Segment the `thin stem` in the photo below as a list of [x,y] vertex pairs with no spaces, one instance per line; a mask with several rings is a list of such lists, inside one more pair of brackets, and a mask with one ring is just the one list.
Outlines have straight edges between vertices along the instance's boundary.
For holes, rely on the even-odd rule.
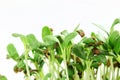
[[25,60],[27,73],[27,80],[31,80],[30,75],[30,73],[28,65],[28,56],[29,50],[27,48],[25,51]]
[[109,69],[108,74],[108,79],[111,80],[115,80],[114,77],[114,73],[115,75],[114,70],[112,58],[114,57],[109,57],[110,63],[111,63],[110,68],[107,69]]
[[49,48],[50,52],[50,57],[48,58],[49,60],[49,65],[50,69],[49,69],[51,73],[52,77],[51,75],[51,80],[57,79],[56,78],[55,74],[56,70],[55,65],[54,66],[55,58],[55,54],[53,49],[51,48]]
[[62,48],[61,44],[59,44],[62,54],[62,55],[64,62],[65,67],[66,77],[67,77],[66,80],[69,80],[68,72],[67,65],[66,60],[67,62],[66,57],[65,49]]
[[67,65],[66,61],[66,57],[65,53],[62,54],[64,54],[63,58],[64,56],[64,62],[66,74],[67,79],[65,80],[69,80],[68,73]]
[[119,68],[117,68],[116,80],[119,80]]
[[65,50],[64,48],[63,56],[65,68],[66,76],[67,77],[66,80],[69,80],[68,74],[67,63]]
[[106,65],[103,65],[104,69],[103,72],[104,70],[103,75],[103,80],[105,80],[107,75],[106,76],[107,70],[105,66]]
[[84,80],[94,80],[93,76],[92,71],[90,68],[92,62],[88,60],[86,61],[87,67],[85,71],[85,73]]

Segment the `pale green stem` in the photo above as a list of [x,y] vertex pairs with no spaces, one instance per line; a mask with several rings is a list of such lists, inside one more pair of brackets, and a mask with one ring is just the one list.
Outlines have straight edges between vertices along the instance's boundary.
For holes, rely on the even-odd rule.
[[85,74],[84,79],[85,80],[94,80],[91,68],[90,67],[92,62],[88,60],[86,61],[87,67],[84,74]]
[[69,80],[68,73],[67,65],[66,61],[66,57],[65,53],[62,54],[64,54],[63,58],[64,56],[64,65],[65,65],[66,77],[67,77],[66,80]]
[[27,73],[27,80],[31,80],[30,75],[28,63],[28,56],[29,50],[27,48],[25,51],[25,60]]
[[114,70],[112,58],[113,57],[109,57],[111,65],[110,67],[109,74],[109,78],[108,76],[109,80],[114,80]]
[[119,68],[117,68],[116,80],[119,80],[120,78],[119,72]]
[[67,62],[66,57],[65,49],[62,48],[61,44],[59,44],[62,54],[62,55],[64,62],[65,67],[66,77],[67,77],[66,80],[69,80],[68,72],[67,65],[66,60]]

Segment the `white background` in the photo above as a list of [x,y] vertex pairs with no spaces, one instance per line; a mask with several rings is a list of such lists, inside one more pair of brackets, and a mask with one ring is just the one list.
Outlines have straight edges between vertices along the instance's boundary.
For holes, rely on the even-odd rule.
[[65,29],[72,31],[80,22],[80,28],[84,30],[88,36],[91,31],[99,31],[98,28],[91,24],[92,22],[103,25],[105,29],[109,30],[109,28],[115,18],[119,18],[120,16],[120,1],[118,0],[0,0],[0,74],[3,74],[7,76],[8,80],[24,80],[22,74],[15,74],[13,71],[13,67],[15,63],[13,60],[6,60],[6,56],[7,52],[6,47],[8,43],[14,43],[20,53],[22,53],[22,50],[24,49],[21,48],[22,44],[19,39],[12,37],[11,34],[15,32],[19,33],[26,34],[32,33],[36,35],[39,40],[41,36],[41,28],[46,25],[51,27],[55,30],[54,31],[59,33],[61,31]]

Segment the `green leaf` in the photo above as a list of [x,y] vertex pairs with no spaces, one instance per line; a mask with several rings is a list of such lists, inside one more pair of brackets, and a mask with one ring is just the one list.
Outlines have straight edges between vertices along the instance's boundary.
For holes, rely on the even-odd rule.
[[56,36],[60,43],[63,43],[63,36],[57,35],[59,36]]
[[101,50],[100,53],[100,55],[109,56],[114,56],[113,53],[109,53],[109,52],[106,48],[105,50]]
[[111,47],[110,46],[108,42],[104,42],[102,46],[103,46],[103,49],[107,50]]
[[60,65],[62,63],[63,59],[64,58],[60,57],[60,55],[56,55],[55,57],[59,63]]
[[93,67],[97,69],[98,69],[98,68],[100,64],[100,62],[94,61],[93,61],[91,65],[91,67]]
[[77,36],[77,33],[75,32],[71,32],[73,33],[70,33],[66,36],[65,36],[63,44],[64,47],[68,45],[69,42]]
[[61,33],[62,35],[67,36],[69,34],[67,30],[63,30]]
[[85,52],[84,48],[82,46],[78,45],[74,45],[72,48],[72,52],[77,56],[85,60],[87,56],[87,54]]
[[45,43],[41,42],[39,42],[40,44],[39,48],[43,48],[47,46]]
[[100,62],[106,64],[107,60],[105,56],[103,55],[96,55],[98,56],[93,56],[92,58],[93,62]]
[[59,41],[55,36],[49,35],[47,37],[46,35],[43,39],[46,45],[54,45],[57,41],[59,44]]
[[38,48],[38,49],[31,50],[33,51],[31,52],[35,55],[37,54],[40,55],[44,55],[44,54],[43,50]]
[[93,31],[91,34],[91,38],[92,36],[96,37],[96,35]]
[[22,60],[17,63],[17,67],[20,69],[25,69],[25,64],[23,60]]
[[72,79],[74,74],[74,70],[72,66],[68,66],[68,74],[71,79]]
[[38,53],[35,53],[34,56],[34,61],[37,62],[38,61],[40,57]]
[[117,53],[115,54],[119,54],[120,50],[120,35],[115,42],[114,45],[115,43],[114,51]]
[[19,72],[24,71],[26,67],[25,66],[25,62],[24,64],[23,60],[19,61],[18,62],[14,67],[14,72],[18,73]]
[[85,38],[83,41],[83,43],[87,44],[94,43],[96,41],[91,38]]
[[40,44],[36,38],[33,34],[30,34],[26,36],[27,40],[28,43],[31,49],[35,49],[39,47],[40,45]]
[[20,37],[21,40],[24,45],[25,48],[27,44],[27,40],[25,36],[21,34],[15,33],[13,33],[12,36],[16,37]]
[[120,64],[120,53],[119,55],[117,55],[116,59]]
[[113,47],[117,45],[115,44],[117,39],[120,35],[118,31],[114,31],[110,34],[109,39],[109,43],[112,48],[115,48]]
[[22,37],[23,35],[22,34],[14,33],[13,32],[12,36],[17,37]]
[[110,29],[110,33],[112,33],[114,30],[114,26],[119,23],[120,23],[120,18],[116,18],[113,23]]
[[91,60],[92,60],[92,62],[91,67],[98,68],[101,64],[102,62],[105,66],[107,64],[107,60],[105,55],[96,55],[98,56],[93,56]]
[[48,26],[44,26],[42,29],[42,38],[43,38],[49,35],[52,35],[52,32]]
[[18,61],[19,55],[16,49],[13,44],[8,44],[7,48],[8,54],[9,52],[9,58],[10,56],[13,60]]
[[78,71],[84,71],[86,68],[86,66],[81,63],[78,63],[74,64],[74,65]]
[[41,70],[44,64],[44,62],[40,56],[40,54],[39,53],[35,53],[34,56],[34,62],[36,62],[39,66],[40,64],[39,68],[40,67]]
[[0,80],[7,80],[7,78],[5,76],[1,75],[0,76]]
[[51,73],[47,73],[44,78],[43,80],[47,80],[51,77]]

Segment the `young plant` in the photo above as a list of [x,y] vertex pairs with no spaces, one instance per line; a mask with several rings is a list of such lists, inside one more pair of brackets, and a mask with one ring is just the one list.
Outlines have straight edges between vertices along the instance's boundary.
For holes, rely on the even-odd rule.
[[[14,33],[13,36],[15,37],[19,37],[23,43],[24,47],[24,50],[22,54],[18,53],[16,48],[15,47],[12,43],[8,44],[7,48],[8,52],[8,58],[12,58],[13,60],[17,62],[18,63],[14,66],[14,70],[17,74],[17,72],[23,72],[25,75],[25,80],[74,80],[96,80],[99,78],[102,80],[119,80],[120,78],[120,44],[119,46],[120,40],[120,35],[119,31],[114,30],[114,26],[118,23],[120,23],[120,19],[116,19],[112,25],[110,32],[108,32],[102,28],[101,29],[106,32],[108,36],[103,41],[96,33],[92,32],[90,37],[85,36],[85,34],[83,30],[78,30],[78,27],[75,28],[75,30],[69,33],[67,30],[62,31],[60,34],[56,35],[53,34],[53,30],[47,26],[42,27],[42,41],[37,40],[37,38],[32,34],[25,35]],[[74,43],[74,38],[78,35],[80,35],[80,39],[79,39],[78,43]],[[45,67],[49,71],[45,72]],[[100,27],[99,24],[98,27]],[[30,65],[35,65],[33,66]],[[100,69],[103,68],[102,70]]]

